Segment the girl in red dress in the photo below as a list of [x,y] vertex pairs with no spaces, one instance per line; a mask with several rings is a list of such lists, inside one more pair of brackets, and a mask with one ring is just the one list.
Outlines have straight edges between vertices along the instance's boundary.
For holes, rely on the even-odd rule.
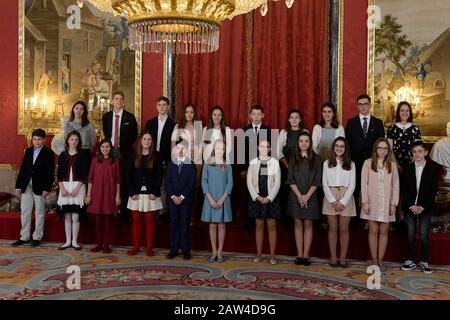
[[103,253],[111,253],[110,240],[112,220],[113,215],[117,214],[117,209],[121,202],[120,193],[120,167],[118,159],[115,159],[111,152],[112,148],[111,142],[107,139],[103,139],[100,143],[97,158],[92,159],[88,181],[88,189],[85,203],[89,205],[88,209],[88,213],[96,215],[97,246],[91,249],[92,252],[97,252],[103,250]]

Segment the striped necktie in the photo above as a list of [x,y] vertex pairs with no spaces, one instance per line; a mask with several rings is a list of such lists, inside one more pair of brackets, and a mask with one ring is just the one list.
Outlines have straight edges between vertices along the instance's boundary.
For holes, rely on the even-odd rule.
[[363,119],[364,123],[363,121],[363,126],[362,131],[363,129],[363,135],[365,139],[367,137],[368,129],[367,121],[367,117],[364,117]]

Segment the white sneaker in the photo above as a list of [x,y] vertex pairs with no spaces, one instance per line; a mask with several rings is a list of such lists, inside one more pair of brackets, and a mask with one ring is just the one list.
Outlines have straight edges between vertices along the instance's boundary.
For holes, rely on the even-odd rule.
[[420,262],[420,267],[421,267],[423,272],[427,274],[429,274],[433,273],[432,269],[427,262]]
[[408,260],[403,263],[405,264],[403,264],[401,269],[404,271],[411,271],[415,269],[416,268],[416,264],[412,261],[410,260]]

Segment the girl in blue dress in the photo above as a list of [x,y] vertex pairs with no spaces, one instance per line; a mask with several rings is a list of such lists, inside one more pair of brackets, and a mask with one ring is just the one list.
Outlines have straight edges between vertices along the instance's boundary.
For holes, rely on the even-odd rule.
[[[220,263],[224,261],[222,254],[225,235],[225,223],[232,221],[232,215],[230,197],[233,186],[232,169],[231,165],[226,163],[225,154],[226,156],[226,145],[222,139],[217,139],[213,145],[213,150],[210,158],[203,167],[202,178],[202,187],[204,195],[204,201],[201,220],[205,222],[209,222],[209,231],[212,249],[212,254],[208,259],[209,263],[216,261]],[[218,247],[217,244],[217,237],[218,239]]]

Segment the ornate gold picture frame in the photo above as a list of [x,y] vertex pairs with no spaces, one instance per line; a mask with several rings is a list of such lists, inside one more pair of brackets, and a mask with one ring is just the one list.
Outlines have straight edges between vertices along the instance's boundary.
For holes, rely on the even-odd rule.
[[[414,122],[421,130],[423,140],[430,142],[435,142],[446,135],[446,126],[450,119],[450,70],[447,66],[450,55],[450,23],[444,26],[442,21],[450,21],[450,3],[445,0],[435,0],[428,2],[417,0],[369,0],[369,8],[373,9],[373,26],[368,28],[368,38],[367,89],[373,101],[375,115],[381,117],[387,126],[395,122],[395,113],[397,105],[400,101],[407,101],[412,105],[414,116]],[[441,10],[429,10],[431,5]]]
[[80,9],[72,0],[19,0],[19,47],[18,72],[19,76],[18,87],[18,134],[28,135],[31,130],[38,127],[45,129],[48,134],[55,134],[61,131],[61,118],[69,116],[73,103],[80,99],[87,103],[89,111],[89,118],[100,135],[101,131],[101,115],[108,111],[112,92],[116,90],[124,91],[127,111],[133,112],[139,124],[141,116],[141,93],[142,59],[141,53],[130,50],[127,43],[128,35],[128,27],[125,20],[102,12],[86,2]]

